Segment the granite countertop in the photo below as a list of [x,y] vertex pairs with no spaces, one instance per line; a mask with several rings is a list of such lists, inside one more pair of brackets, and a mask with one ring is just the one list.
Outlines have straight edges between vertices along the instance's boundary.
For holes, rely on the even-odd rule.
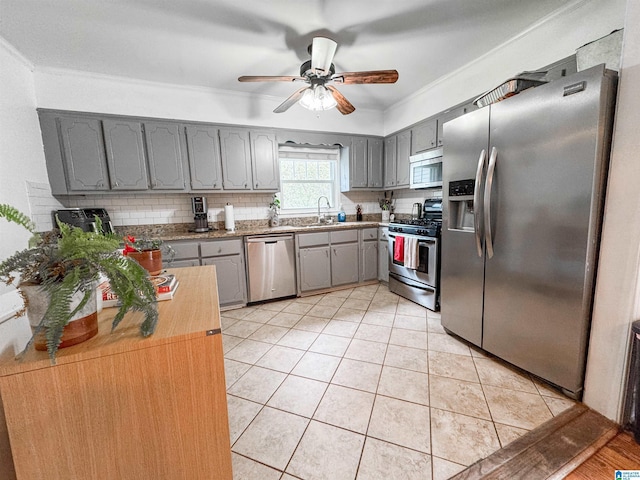
[[158,238],[166,241],[177,240],[211,239],[234,238],[252,235],[262,235],[292,233],[303,233],[338,230],[358,228],[376,228],[380,226],[386,227],[389,223],[383,223],[376,221],[359,221],[354,222],[335,222],[331,224],[319,224],[296,226],[287,225],[287,226],[270,227],[260,226],[247,227],[233,231],[228,231],[221,229],[202,233],[188,232],[174,232],[158,235]]

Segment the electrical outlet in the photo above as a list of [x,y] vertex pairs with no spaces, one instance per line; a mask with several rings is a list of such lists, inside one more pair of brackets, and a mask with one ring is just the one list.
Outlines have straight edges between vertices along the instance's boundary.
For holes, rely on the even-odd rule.
[[215,221],[215,213],[213,209],[208,209],[207,212],[207,220],[208,222],[212,222]]

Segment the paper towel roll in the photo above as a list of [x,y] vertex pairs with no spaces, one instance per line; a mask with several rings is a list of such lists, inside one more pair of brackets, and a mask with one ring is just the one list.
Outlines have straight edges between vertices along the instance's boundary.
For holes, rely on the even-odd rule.
[[228,204],[224,206],[225,224],[225,229],[229,231],[234,231],[235,229],[235,225],[233,207],[233,206]]

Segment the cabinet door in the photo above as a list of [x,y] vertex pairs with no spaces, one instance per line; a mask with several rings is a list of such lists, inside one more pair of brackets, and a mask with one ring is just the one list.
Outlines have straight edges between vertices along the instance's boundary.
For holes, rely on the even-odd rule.
[[184,179],[181,146],[180,148],[179,128],[177,124],[152,123],[144,123],[144,131],[147,149],[149,167],[151,188],[157,190],[184,190],[186,186]]
[[299,250],[300,288],[302,292],[331,287],[331,261],[329,255],[329,246],[321,246],[315,247],[302,248]]
[[100,120],[94,119],[79,118],[59,118],[59,126],[62,140],[63,160],[65,165],[68,190],[73,191],[109,190],[108,172]]
[[185,127],[190,174],[191,189],[196,190],[218,190],[222,188],[220,153],[220,147],[217,128],[201,125]]
[[437,142],[438,146],[443,146],[443,125],[447,122],[465,114],[469,111],[469,107],[466,105],[459,107],[455,108],[441,114],[438,119],[437,134]]
[[223,189],[240,190],[250,190],[252,182],[251,179],[251,154],[249,132],[245,130],[225,129],[220,129],[221,163],[222,161]]
[[409,186],[410,177],[409,161],[411,141],[411,131],[409,130],[398,134],[397,145],[396,186],[402,187],[403,186]]
[[384,152],[384,187],[387,188],[394,187],[396,184],[397,145],[397,136],[395,135],[385,139]]
[[350,149],[350,188],[367,188],[368,184],[368,162],[367,139],[360,137],[353,137]]
[[378,279],[382,281],[389,282],[389,257],[388,240],[380,240],[378,243]]
[[415,126],[411,131],[411,155],[436,147],[437,123],[436,119],[428,120]]
[[202,259],[202,265],[215,265],[216,269],[218,288],[219,302],[221,306],[224,306],[233,304],[246,303],[246,278],[243,258],[242,255],[230,255],[232,256],[214,257],[206,258]]
[[148,179],[141,124],[137,122],[107,119],[102,121],[106,146],[106,153],[112,190],[148,190]]
[[378,243],[377,239],[373,241],[366,241],[362,243],[361,255],[362,271],[361,281],[377,280],[378,272]]
[[350,283],[357,283],[359,279],[358,242],[341,244],[331,246],[331,282],[332,286],[337,286]]
[[271,132],[255,131],[250,131],[251,149],[251,153],[253,180],[253,189],[258,190],[265,190],[278,191],[280,188],[280,184],[278,160],[278,143],[275,134]]
[[373,188],[383,188],[383,139],[373,138],[368,139],[368,187]]

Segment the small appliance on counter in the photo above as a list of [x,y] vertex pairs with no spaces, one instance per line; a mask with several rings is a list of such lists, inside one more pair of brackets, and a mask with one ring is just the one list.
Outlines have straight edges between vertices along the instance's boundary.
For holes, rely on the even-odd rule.
[[192,210],[194,214],[194,218],[195,226],[194,232],[199,233],[211,231],[208,225],[207,212],[207,202],[206,197],[197,196],[199,197],[192,197],[191,201],[192,205]]
[[69,209],[61,209],[53,211],[53,226],[57,225],[56,220],[56,216],[62,222],[80,228],[86,232],[96,231],[96,217],[101,219],[103,232],[108,233],[115,233],[109,214],[104,208],[71,208]]
[[233,206],[228,203],[227,204],[224,208],[225,222],[225,229],[232,232],[235,231],[235,224]]

